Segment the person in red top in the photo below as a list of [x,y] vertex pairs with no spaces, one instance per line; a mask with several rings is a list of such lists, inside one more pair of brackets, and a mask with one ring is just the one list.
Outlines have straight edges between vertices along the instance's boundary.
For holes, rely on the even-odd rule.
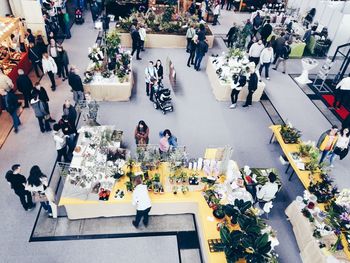
[[135,130],[135,137],[136,145],[147,145],[149,142],[149,129],[145,122],[142,120],[140,120]]

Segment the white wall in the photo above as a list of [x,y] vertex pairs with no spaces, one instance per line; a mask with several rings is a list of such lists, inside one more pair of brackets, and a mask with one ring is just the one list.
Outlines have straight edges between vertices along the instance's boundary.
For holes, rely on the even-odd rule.
[[11,14],[10,6],[9,5],[8,0],[0,0],[0,16],[4,17],[6,13],[7,14]]
[[338,30],[334,38],[331,46],[328,53],[328,56],[333,56],[335,52],[337,47],[340,45],[342,45],[350,42],[350,26],[349,28],[350,22],[350,14],[344,14],[340,23],[338,23]]

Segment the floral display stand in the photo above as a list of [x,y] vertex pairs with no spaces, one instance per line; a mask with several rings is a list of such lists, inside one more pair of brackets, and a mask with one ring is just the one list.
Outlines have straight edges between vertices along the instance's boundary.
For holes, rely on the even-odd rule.
[[[150,48],[186,48],[187,42],[186,37],[182,35],[168,34],[150,34],[149,32],[146,36],[145,47]],[[132,46],[132,42],[131,37],[129,33],[120,33],[122,46],[131,48],[130,47]],[[213,35],[209,35],[205,37],[207,38],[209,48],[212,48],[214,40],[214,36]]]
[[95,79],[89,83],[84,85],[84,90],[85,92],[89,91],[93,99],[97,101],[129,101],[131,96],[133,84],[133,76],[130,72],[128,79],[124,82],[120,82],[119,79],[114,76],[110,78],[106,79],[104,78],[100,80]]
[[301,62],[303,69],[302,74],[294,79],[300,84],[305,85],[313,82],[309,79],[309,71],[310,71],[318,66],[318,62],[314,59],[307,58],[303,58],[301,61]]
[[[219,79],[219,77],[216,72],[218,67],[214,65],[213,62],[216,58],[210,57],[207,64],[206,72],[208,76],[210,84],[211,84],[212,90],[215,97],[218,101],[228,101],[230,100],[231,88],[231,84],[230,80],[224,81]],[[264,82],[260,82],[259,81],[257,90],[254,92],[252,100],[256,102],[259,101],[262,95],[265,88],[265,84]],[[248,89],[247,85],[243,87],[238,96],[238,101],[245,101],[248,94]]]

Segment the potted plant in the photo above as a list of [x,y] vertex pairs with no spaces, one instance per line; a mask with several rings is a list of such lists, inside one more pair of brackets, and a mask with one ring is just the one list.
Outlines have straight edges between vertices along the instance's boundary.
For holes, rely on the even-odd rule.
[[188,186],[182,185],[181,190],[183,194],[186,194],[189,190]]
[[177,186],[173,186],[172,191],[174,195],[176,195],[178,190],[178,187]]
[[220,205],[217,205],[215,209],[213,210],[213,214],[215,218],[219,219],[223,219],[225,216],[224,206]]
[[295,144],[299,142],[301,136],[301,132],[294,128],[289,125],[283,124],[285,125],[281,125],[280,133],[284,142],[287,144]]
[[125,183],[127,190],[127,191],[132,192],[134,188],[134,187],[131,181],[129,181]]
[[176,176],[174,174],[172,175],[171,175],[168,177],[169,179],[170,184],[174,184]]

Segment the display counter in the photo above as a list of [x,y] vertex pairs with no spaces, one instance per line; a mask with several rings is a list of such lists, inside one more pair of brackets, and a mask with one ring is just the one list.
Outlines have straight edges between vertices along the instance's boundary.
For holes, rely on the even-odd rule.
[[90,92],[93,99],[97,101],[128,101],[130,100],[133,84],[133,76],[131,72],[127,81],[121,83],[115,75],[111,78],[107,79],[104,78],[99,81],[98,80],[94,80],[87,84],[84,84],[84,92]]
[[[230,101],[231,97],[231,85],[230,81],[224,81],[220,80],[216,72],[216,69],[214,65],[213,66],[213,61],[215,58],[210,57],[208,61],[206,71],[212,90],[215,97],[218,101]],[[261,81],[261,82],[258,83],[258,86],[257,90],[253,93],[253,97],[252,100],[256,102],[259,101],[264,91],[265,87],[265,83]],[[248,94],[248,85],[247,85],[243,87],[238,96],[238,101],[245,101]]]

